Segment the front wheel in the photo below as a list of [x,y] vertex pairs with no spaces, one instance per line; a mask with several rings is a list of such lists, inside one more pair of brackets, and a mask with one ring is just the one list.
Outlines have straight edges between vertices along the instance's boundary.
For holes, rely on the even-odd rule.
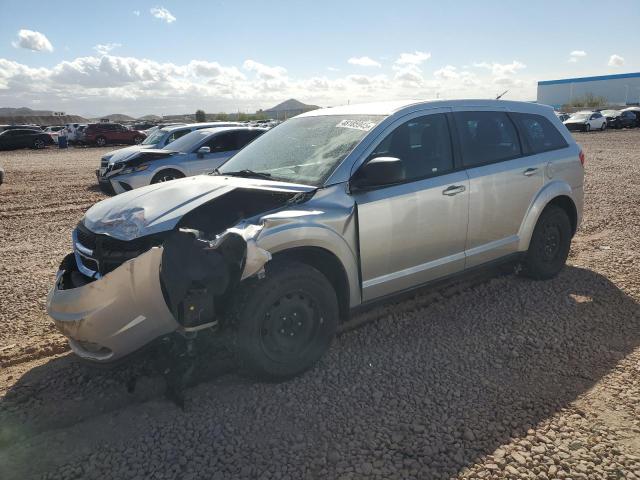
[[551,205],[545,208],[537,222],[531,239],[524,266],[524,274],[536,280],[543,280],[555,277],[563,268],[569,253],[572,233],[571,221],[564,209]]
[[161,183],[185,177],[184,174],[176,170],[170,169],[166,169],[168,170],[163,170],[155,174],[151,181],[151,184]]
[[45,147],[45,141],[39,138],[35,140],[33,146],[34,149],[44,149]]
[[590,124],[588,123],[586,123],[584,128],[585,130],[585,132],[589,132],[591,128]]
[[96,140],[96,145],[100,147],[105,147],[107,142],[105,137],[97,137]]
[[604,131],[607,127],[606,121],[605,123],[603,123],[601,127],[601,131]]
[[239,288],[228,313],[228,321],[234,328],[236,336],[235,347],[242,370],[266,379],[285,379],[301,373],[314,365],[328,349],[337,329],[339,311],[336,293],[328,279],[320,272],[311,266],[297,262],[275,260],[266,265],[266,279],[249,279]]
[[136,145],[137,145],[141,144],[144,139],[144,138],[140,136],[135,136],[133,140]]

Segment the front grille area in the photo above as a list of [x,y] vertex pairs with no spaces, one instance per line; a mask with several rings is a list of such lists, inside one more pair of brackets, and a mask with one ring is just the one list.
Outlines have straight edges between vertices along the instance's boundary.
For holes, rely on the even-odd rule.
[[76,249],[81,261],[86,268],[92,271],[97,272],[101,275],[107,274],[117,268],[123,263],[138,256],[156,245],[160,245],[165,234],[159,234],[142,237],[129,241],[118,240],[103,234],[96,234],[87,229],[81,222],[77,227],[75,233],[78,243],[84,248],[93,251],[90,255],[80,249]]

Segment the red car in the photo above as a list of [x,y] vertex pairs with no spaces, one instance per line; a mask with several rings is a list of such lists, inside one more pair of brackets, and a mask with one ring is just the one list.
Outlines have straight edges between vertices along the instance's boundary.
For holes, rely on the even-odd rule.
[[104,146],[109,143],[114,144],[140,144],[147,136],[141,131],[128,129],[122,125],[114,123],[96,123],[90,124],[84,129],[81,141],[86,144],[94,144],[98,146]]

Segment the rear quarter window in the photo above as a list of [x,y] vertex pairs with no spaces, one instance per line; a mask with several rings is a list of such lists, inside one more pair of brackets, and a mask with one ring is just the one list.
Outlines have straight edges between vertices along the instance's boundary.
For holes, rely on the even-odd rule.
[[527,145],[530,152],[534,154],[566,148],[568,144],[562,135],[548,119],[541,115],[516,113],[512,114],[515,119],[522,136]]

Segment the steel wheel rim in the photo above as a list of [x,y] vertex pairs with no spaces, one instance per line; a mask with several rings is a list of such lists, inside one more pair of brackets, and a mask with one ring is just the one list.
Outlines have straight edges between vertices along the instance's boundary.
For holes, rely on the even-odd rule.
[[304,291],[295,291],[283,295],[271,305],[265,314],[261,323],[259,332],[261,346],[265,354],[272,360],[278,362],[285,362],[297,359],[312,346],[318,334],[323,321],[316,301]]
[[546,224],[543,229],[542,240],[540,250],[544,261],[549,263],[555,260],[560,252],[561,244],[561,229],[555,224]]

